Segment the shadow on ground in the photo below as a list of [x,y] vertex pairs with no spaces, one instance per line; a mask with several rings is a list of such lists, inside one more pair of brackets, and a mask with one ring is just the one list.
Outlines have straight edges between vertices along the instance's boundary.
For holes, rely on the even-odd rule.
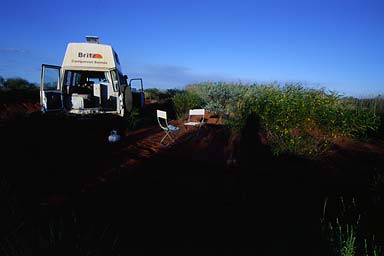
[[[126,255],[131,252],[137,255],[168,253],[187,255],[211,255],[217,253],[223,255],[286,255],[291,254],[318,255],[318,209],[320,182],[318,174],[323,167],[316,162],[289,156],[276,157],[262,144],[259,136],[257,119],[250,120],[243,134],[232,145],[228,145],[229,134],[225,127],[217,125],[207,125],[197,134],[183,134],[175,144],[166,148],[160,148],[158,144],[162,134],[156,125],[129,134],[119,145],[109,145],[106,140],[110,130],[118,125],[109,120],[83,120],[49,119],[39,117],[15,122],[2,128],[3,158],[2,168],[9,188],[8,193],[14,200],[5,202],[10,210],[4,212],[2,233],[15,248],[24,248],[26,254],[79,255],[90,253],[96,255]],[[114,178],[84,191],[84,186],[96,177],[102,177],[106,170],[115,170]],[[237,163],[228,165],[227,160],[231,152]]]

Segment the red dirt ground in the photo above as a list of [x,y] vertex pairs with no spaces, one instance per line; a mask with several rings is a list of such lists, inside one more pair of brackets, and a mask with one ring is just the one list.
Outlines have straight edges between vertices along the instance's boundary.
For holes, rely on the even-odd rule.
[[17,117],[24,117],[24,116],[40,110],[40,104],[38,103],[24,102],[26,103],[4,103],[0,104],[0,120],[11,120]]
[[[44,226],[52,216],[61,216],[65,220],[71,219],[73,214],[86,226],[108,225],[112,231],[119,234],[119,250],[124,254],[138,248],[145,250],[155,248],[187,248],[181,254],[195,253],[210,255],[217,253],[241,255],[246,251],[262,255],[283,255],[291,252],[295,254],[318,255],[318,201],[327,196],[336,196],[342,193],[355,193],[365,202],[369,201],[365,188],[372,172],[384,166],[384,145],[382,141],[361,142],[346,140],[334,145],[330,153],[316,162],[291,156],[275,157],[261,140],[257,124],[250,124],[241,136],[230,143],[228,130],[215,119],[207,117],[207,123],[199,132],[185,129],[180,122],[170,121],[181,129],[175,142],[166,148],[158,144],[164,133],[156,123],[155,110],[159,106],[147,106],[148,123],[135,130],[120,129],[120,122],[113,119],[86,119],[78,120],[33,115],[28,118],[6,122],[1,128],[2,154],[2,170],[19,201],[17,209],[28,225]],[[123,138],[118,144],[108,144],[107,138],[111,129],[118,129]],[[384,230],[384,223],[377,222],[373,231],[380,235],[380,230]],[[4,232],[13,227],[10,220],[4,227]],[[236,159],[236,163],[226,164],[231,155]],[[43,244],[36,242],[37,251],[43,250]]]

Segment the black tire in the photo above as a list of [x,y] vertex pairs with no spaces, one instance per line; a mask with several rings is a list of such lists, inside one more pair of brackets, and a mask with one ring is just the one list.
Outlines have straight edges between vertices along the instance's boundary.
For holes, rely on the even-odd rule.
[[126,86],[124,90],[123,100],[124,106],[124,114],[125,116],[129,115],[132,110],[133,105],[133,101],[132,94],[130,87]]

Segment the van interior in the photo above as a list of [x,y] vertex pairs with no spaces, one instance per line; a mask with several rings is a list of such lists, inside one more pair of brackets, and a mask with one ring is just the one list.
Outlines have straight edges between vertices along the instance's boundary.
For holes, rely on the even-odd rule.
[[66,70],[64,75],[63,88],[62,92],[63,92],[64,105],[65,109],[70,110],[93,109],[108,111],[117,111],[117,82],[113,83],[109,71],[95,71],[73,70]]

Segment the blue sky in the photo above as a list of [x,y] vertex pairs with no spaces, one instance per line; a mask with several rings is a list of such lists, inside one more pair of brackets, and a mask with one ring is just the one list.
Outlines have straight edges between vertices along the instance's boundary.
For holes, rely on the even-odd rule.
[[0,41],[0,77],[20,77],[38,83],[41,63],[60,65],[68,42],[83,42],[85,35],[98,35],[102,43],[111,44],[119,54],[123,70],[129,77],[142,77],[146,88],[182,88],[188,83],[208,81],[240,81],[245,83],[302,82],[308,86],[335,90],[344,95],[365,96],[384,94],[384,1],[360,0],[339,0],[285,1],[281,0],[257,1],[237,0],[151,1],[147,0],[123,1],[83,1],[79,0],[53,1],[32,1],[6,0],[1,2]]

